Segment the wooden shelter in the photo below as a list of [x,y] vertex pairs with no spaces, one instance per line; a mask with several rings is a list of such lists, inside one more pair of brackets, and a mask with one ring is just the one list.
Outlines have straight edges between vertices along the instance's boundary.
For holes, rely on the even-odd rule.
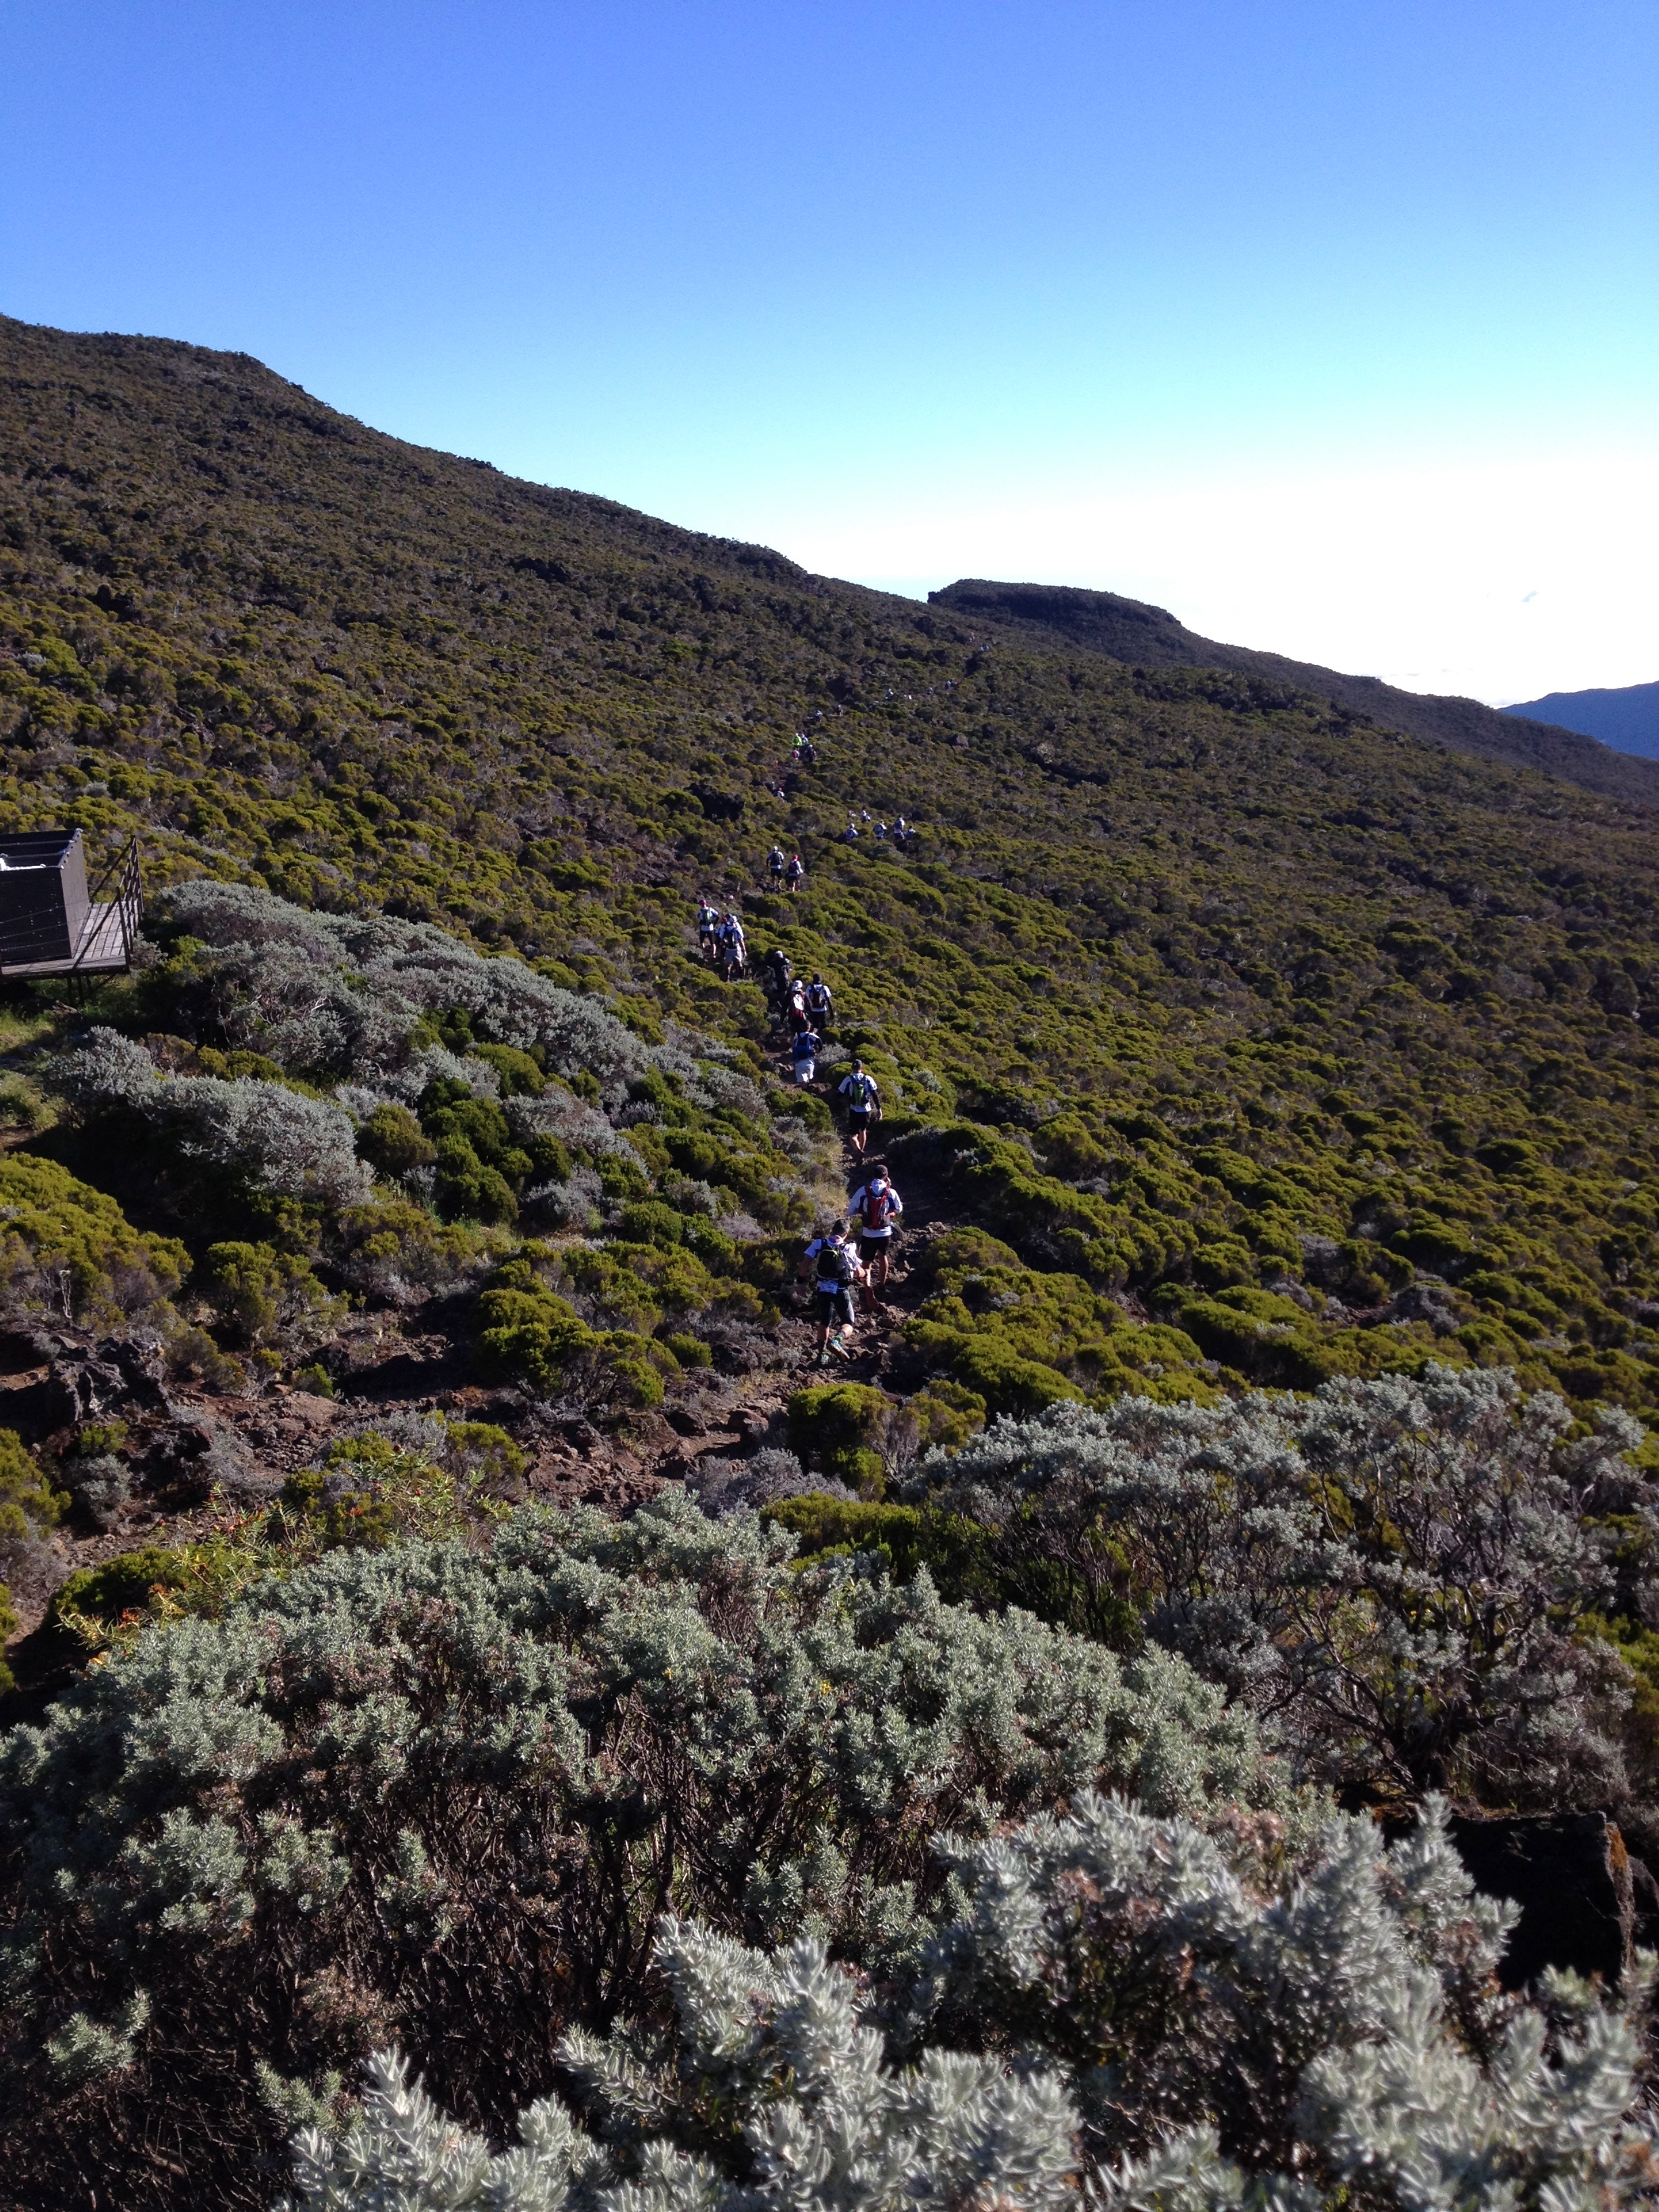
[[0,977],[79,976],[128,969],[139,929],[142,893],[137,839],[131,838],[89,891],[82,832],[58,829],[0,836]]

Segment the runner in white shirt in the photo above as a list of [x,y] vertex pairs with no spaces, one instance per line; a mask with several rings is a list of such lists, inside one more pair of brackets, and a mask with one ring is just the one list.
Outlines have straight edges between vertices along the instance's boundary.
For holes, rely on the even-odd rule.
[[877,1292],[888,1283],[890,1261],[902,1216],[902,1203],[884,1169],[878,1168],[852,1197],[849,1208],[859,1224],[860,1255],[865,1267],[866,1279],[866,1310],[873,1311],[878,1302]]

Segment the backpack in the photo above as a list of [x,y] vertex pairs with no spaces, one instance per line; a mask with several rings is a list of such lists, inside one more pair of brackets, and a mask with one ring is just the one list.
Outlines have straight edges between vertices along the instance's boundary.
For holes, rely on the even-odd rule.
[[885,1228],[898,1213],[897,1194],[890,1182],[880,1193],[866,1188],[861,1211],[865,1226],[872,1231]]
[[848,1079],[847,1090],[850,1105],[855,1110],[868,1110],[873,1098],[875,1087],[871,1078],[866,1073],[856,1073]]
[[820,1285],[830,1283],[840,1288],[852,1280],[853,1257],[847,1245],[833,1246],[821,1242],[817,1255],[817,1279]]

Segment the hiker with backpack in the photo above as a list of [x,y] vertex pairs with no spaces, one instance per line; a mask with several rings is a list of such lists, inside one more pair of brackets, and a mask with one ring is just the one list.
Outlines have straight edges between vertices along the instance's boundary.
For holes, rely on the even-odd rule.
[[884,1169],[879,1167],[850,1200],[849,1209],[859,1224],[860,1256],[866,1270],[866,1310],[874,1312],[879,1291],[887,1284],[890,1261],[902,1217],[902,1203]]
[[741,979],[746,965],[746,940],[742,923],[737,913],[732,911],[728,913],[720,928],[719,939],[722,970],[725,980],[730,982]]
[[820,973],[815,973],[805,993],[805,1005],[813,1026],[821,1032],[827,1031],[833,1011],[832,993]]
[[794,1033],[791,1047],[791,1057],[793,1073],[797,1082],[803,1086],[810,1085],[815,1080],[817,1056],[822,1046],[822,1038],[809,1026]]
[[786,857],[781,847],[775,844],[769,854],[768,864],[770,878],[775,887],[782,884],[786,871]]
[[720,913],[703,895],[697,910],[697,931],[700,955],[712,964],[715,962],[720,923]]
[[788,955],[781,947],[774,946],[763,962],[761,970],[763,985],[768,994],[775,1001],[781,1017],[787,1004],[792,972],[792,963]]
[[819,1365],[829,1365],[832,1352],[843,1358],[851,1358],[850,1341],[858,1320],[854,1292],[864,1274],[862,1267],[848,1241],[844,1225],[837,1220],[806,1247],[798,1271],[802,1278],[813,1277],[819,1330],[817,1357]]
[[787,1000],[786,1015],[792,1033],[798,1035],[803,1030],[815,1027],[807,1007],[805,988],[798,979],[791,988]]
[[793,896],[798,891],[805,872],[805,865],[798,850],[792,854],[786,869],[786,881],[787,892]]
[[854,1149],[861,1158],[865,1155],[871,1125],[882,1116],[878,1087],[874,1079],[865,1069],[861,1060],[855,1059],[851,1073],[837,1086],[839,1093],[847,1099],[850,1138]]

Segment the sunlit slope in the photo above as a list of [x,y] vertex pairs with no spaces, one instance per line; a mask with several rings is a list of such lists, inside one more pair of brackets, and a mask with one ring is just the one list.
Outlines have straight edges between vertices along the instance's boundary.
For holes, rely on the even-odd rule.
[[[1514,1360],[1576,1396],[1654,1401],[1653,1019],[1659,1018],[1653,812],[1380,730],[1285,683],[1242,672],[1132,668],[985,620],[809,576],[783,559],[389,440],[336,414],[249,360],[156,341],[72,337],[3,323],[0,702],[8,823],[79,820],[100,851],[136,826],[155,871],[252,872],[291,898],[440,918],[611,994],[644,1025],[673,1013],[759,1044],[759,994],[720,992],[690,958],[685,911],[699,888],[737,891],[775,836],[807,857],[808,891],[750,918],[832,976],[853,1037],[872,1048],[896,1107],[959,1133],[930,1140],[966,1212],[1040,1265],[1181,1321],[1218,1376],[1294,1381],[1431,1357]],[[839,842],[850,807],[922,821],[919,860]],[[768,792],[794,728],[817,734],[820,762],[783,800]]]

